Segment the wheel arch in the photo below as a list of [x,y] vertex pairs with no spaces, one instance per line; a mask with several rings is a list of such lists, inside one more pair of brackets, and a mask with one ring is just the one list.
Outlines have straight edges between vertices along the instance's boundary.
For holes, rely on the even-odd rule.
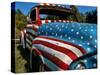
[[45,64],[44,58],[42,53],[35,47],[32,47],[32,51],[33,51],[40,57],[42,64]]

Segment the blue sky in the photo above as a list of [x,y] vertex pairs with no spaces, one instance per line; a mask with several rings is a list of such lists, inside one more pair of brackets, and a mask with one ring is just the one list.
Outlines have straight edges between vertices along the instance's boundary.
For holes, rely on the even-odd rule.
[[[37,3],[25,2],[16,2],[15,10],[16,8],[16,10],[19,9],[21,10],[23,14],[27,15],[30,9],[35,6],[37,5]],[[77,6],[79,11],[79,12],[84,13],[88,11],[91,11],[96,9],[96,7],[90,6]],[[66,6],[68,6],[67,4]]]

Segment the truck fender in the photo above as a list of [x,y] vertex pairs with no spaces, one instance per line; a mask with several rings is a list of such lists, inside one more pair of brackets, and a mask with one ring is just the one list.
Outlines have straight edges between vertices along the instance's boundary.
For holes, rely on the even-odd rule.
[[26,48],[25,41],[25,35],[24,31],[21,31],[21,34],[20,41],[23,48],[24,50]]
[[42,64],[45,64],[44,59],[42,54],[36,47],[32,47],[32,51],[33,51],[40,57]]

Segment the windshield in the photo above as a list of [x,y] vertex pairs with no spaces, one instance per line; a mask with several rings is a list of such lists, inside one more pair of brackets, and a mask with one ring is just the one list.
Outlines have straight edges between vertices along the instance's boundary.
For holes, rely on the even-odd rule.
[[[66,12],[55,10],[49,10],[51,9],[47,10],[49,9],[45,10],[47,9],[43,10],[44,9],[40,10],[40,19],[43,20],[77,20],[76,16],[72,13],[68,12]],[[45,12],[44,13],[44,11],[45,11]]]
[[65,15],[65,17],[63,16],[56,15],[44,14],[40,14],[40,19],[43,20],[76,20],[75,16],[73,15]]
[[34,21],[36,20],[36,12],[35,8],[32,12],[31,10],[30,17],[33,22]]
[[[39,10],[40,21],[41,20],[72,20],[77,21],[76,15],[69,10],[55,9],[45,9],[47,8],[43,9],[45,8]],[[32,10],[30,14],[30,17],[32,21],[36,21],[36,17],[37,13],[36,15],[36,10]]]

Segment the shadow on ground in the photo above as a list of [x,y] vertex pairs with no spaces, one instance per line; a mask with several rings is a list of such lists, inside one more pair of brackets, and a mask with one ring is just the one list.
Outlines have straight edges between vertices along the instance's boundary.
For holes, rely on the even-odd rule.
[[[30,68],[30,63],[29,65],[30,61],[29,63],[30,59],[29,61],[30,57],[29,58],[30,54],[30,53],[28,49],[24,50],[23,49],[21,45],[18,45],[17,47],[17,51],[18,50],[20,55],[19,59],[17,59],[17,61],[21,59],[20,58],[22,58],[22,62],[23,61],[25,61],[25,63],[23,62],[23,64],[24,66],[21,65],[19,61],[18,65],[19,63],[21,67],[22,66],[21,68],[25,69],[24,70],[24,72],[32,72]],[[17,67],[17,69],[18,69],[18,68]]]

